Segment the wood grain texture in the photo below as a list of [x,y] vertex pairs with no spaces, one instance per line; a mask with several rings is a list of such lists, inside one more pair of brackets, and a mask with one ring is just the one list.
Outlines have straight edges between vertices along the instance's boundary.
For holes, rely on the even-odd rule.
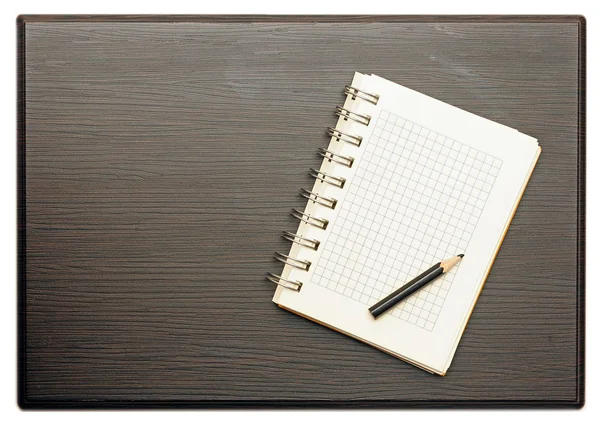
[[[20,403],[22,407],[307,406],[372,407],[510,405],[583,405],[583,285],[585,89],[585,23],[581,17],[454,17],[20,17],[19,22],[19,137]],[[343,102],[342,88],[356,71],[376,74],[538,138],[543,152],[446,377],[432,376],[368,346],[275,307],[271,300],[274,289],[263,274],[282,270],[271,254],[290,248],[278,233],[297,227],[288,209],[304,205],[296,191],[312,184],[306,170],[319,164],[316,149],[326,143],[325,127],[334,124],[333,107]]]

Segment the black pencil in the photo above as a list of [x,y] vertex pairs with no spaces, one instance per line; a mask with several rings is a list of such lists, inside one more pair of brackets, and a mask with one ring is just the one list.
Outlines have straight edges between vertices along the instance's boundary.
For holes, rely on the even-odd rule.
[[441,262],[437,263],[407,283],[403,286],[369,308],[370,313],[376,318],[395,305],[435,279],[447,272],[461,260],[464,254],[459,254]]

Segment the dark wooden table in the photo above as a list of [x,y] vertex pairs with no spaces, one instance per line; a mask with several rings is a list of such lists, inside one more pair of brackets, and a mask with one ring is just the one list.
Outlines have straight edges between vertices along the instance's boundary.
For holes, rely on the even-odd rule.
[[[535,406],[582,406],[584,395],[584,276],[585,20],[577,17],[25,17],[18,19],[19,93],[19,400],[21,407],[179,407],[232,406],[293,407],[318,406],[372,407],[512,405]],[[290,247],[278,234],[298,226],[287,211],[304,203],[296,191],[312,184],[307,168],[319,166],[316,148],[326,144],[325,127],[335,124],[334,106],[343,102],[342,89],[356,71],[376,74],[537,137],[544,150],[446,377],[433,376],[368,346],[277,308],[271,301],[275,286],[264,279],[264,272],[282,270],[271,254]]]

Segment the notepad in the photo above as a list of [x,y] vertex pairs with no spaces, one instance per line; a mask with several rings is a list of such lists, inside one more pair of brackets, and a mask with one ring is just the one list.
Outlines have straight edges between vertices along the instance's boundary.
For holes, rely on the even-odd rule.
[[[536,139],[509,127],[501,125],[374,75],[355,73],[351,86],[344,88],[347,95],[344,105],[336,110],[339,116],[338,124],[328,132],[331,136],[328,148],[319,150],[324,159],[320,169],[310,171],[316,179],[312,191],[302,191],[308,201],[305,209],[293,211],[300,221],[297,231],[284,236],[293,242],[289,253],[277,257],[286,264],[280,276],[271,276],[278,284],[273,301],[284,308],[360,340],[433,373],[446,374],[472,311],[541,151]],[[462,252],[465,256],[458,266],[431,284],[412,295],[376,320],[368,312],[369,307],[435,263]]]

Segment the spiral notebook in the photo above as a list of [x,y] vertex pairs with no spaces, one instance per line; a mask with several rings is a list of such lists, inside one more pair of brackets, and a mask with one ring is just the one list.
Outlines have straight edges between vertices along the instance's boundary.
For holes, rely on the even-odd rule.
[[[288,254],[275,253],[275,258],[285,263],[282,275],[267,274],[278,285],[273,300],[279,306],[360,340],[433,373],[446,374],[472,311],[541,151],[536,139],[374,75],[355,74],[351,85],[345,87],[346,100],[343,106],[335,108],[339,119],[335,128],[326,129],[330,138],[329,146],[318,150],[324,159],[320,169],[309,169],[315,181],[312,191],[300,190],[307,199],[306,209],[291,211],[300,221],[297,231],[282,234],[292,243]],[[466,254],[461,263],[435,282],[417,292],[375,320],[368,311],[369,307],[435,263],[459,253]]]

